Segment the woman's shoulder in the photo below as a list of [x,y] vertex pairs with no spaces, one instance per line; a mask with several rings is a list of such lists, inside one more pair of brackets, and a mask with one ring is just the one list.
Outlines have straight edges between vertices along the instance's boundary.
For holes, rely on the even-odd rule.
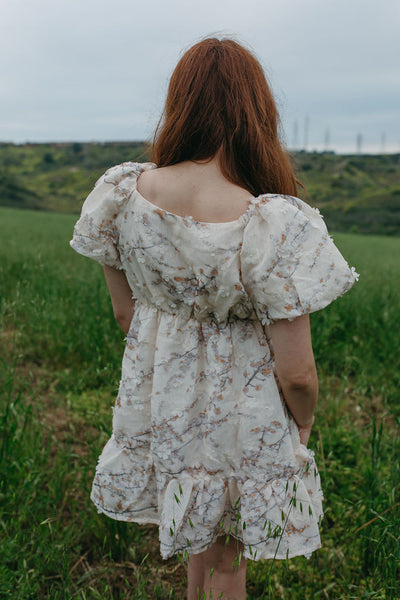
[[283,194],[267,193],[259,196],[252,201],[254,205],[258,208],[261,216],[266,216],[272,213],[286,218],[298,214],[310,219],[319,220],[323,218],[318,209],[313,207],[304,201],[297,197]]
[[280,239],[295,242],[299,235],[303,237],[306,233],[313,238],[320,235],[329,236],[323,216],[318,209],[314,208],[298,197],[282,194],[266,193],[250,200],[253,205],[247,227],[246,236],[255,239],[264,240],[266,236],[272,239],[276,244]]
[[136,179],[144,171],[156,168],[156,164],[149,162],[139,162],[127,161],[108,168],[97,180],[95,186],[103,184],[110,184],[117,185],[126,179]]
[[106,170],[97,180],[92,190],[87,197],[82,206],[82,215],[88,215],[94,213],[103,214],[105,218],[110,214],[120,210],[125,204],[135,190],[137,179],[141,172],[154,166],[152,163],[141,163],[130,161],[115,165]]
[[350,268],[329,234],[323,218],[319,211],[297,197],[273,194],[267,194],[254,199],[256,208],[245,230],[241,252],[241,264],[244,284],[250,295],[260,319],[266,322],[282,319],[292,319],[303,314],[319,310],[350,289],[358,277],[354,267]]

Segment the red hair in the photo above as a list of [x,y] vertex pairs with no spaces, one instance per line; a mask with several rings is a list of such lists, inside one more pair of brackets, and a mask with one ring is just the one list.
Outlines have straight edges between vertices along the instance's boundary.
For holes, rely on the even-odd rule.
[[259,61],[244,47],[230,39],[207,38],[190,48],[179,61],[171,77],[164,111],[156,130],[151,150],[151,159],[160,167],[172,165],[187,160],[211,159],[220,150],[220,166],[225,177],[232,182],[248,190],[255,196],[265,193],[297,195],[297,181],[288,157],[279,140],[278,130],[280,121],[274,99]]

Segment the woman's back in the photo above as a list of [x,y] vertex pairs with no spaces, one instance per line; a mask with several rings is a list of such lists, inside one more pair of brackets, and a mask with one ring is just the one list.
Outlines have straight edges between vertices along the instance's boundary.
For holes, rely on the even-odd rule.
[[190,216],[194,219],[201,222],[226,222],[236,220],[246,211],[252,194],[248,191],[228,181],[221,171],[216,156],[212,160],[197,162],[187,161],[163,168],[143,172],[138,180],[137,187],[140,194],[153,204],[169,212],[182,216]]
[[[308,313],[321,309],[353,285],[356,275],[334,245],[318,212],[297,198],[297,183],[289,161],[279,142],[277,109],[259,62],[235,41],[208,39],[193,47],[182,57],[171,78],[165,110],[151,150],[153,163],[123,163],[108,170],[99,180],[84,205],[71,242],[75,250],[103,264],[116,318],[127,335],[119,392],[113,415],[113,434],[100,456],[91,496],[99,511],[119,520],[158,523],[162,557],[167,558],[183,550],[205,558],[199,585],[208,590],[213,543],[222,535],[231,535],[243,544],[244,558],[282,558],[309,554],[320,546],[318,522],[322,514],[320,481],[312,452],[306,446],[317,397],[317,379],[311,344]],[[189,599],[197,597],[193,563],[189,561]],[[231,564],[230,556],[223,550],[222,587]],[[118,306],[126,306],[120,319]]]

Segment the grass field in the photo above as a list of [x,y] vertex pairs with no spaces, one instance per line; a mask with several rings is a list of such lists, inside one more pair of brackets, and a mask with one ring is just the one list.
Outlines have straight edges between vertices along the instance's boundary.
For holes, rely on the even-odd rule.
[[[124,338],[114,321],[101,267],[77,255],[68,246],[75,217],[2,208],[0,212],[0,322],[1,326],[0,375],[0,522],[1,528],[0,597],[20,599],[184,599],[186,568],[183,559],[160,560],[157,527],[119,523],[97,514],[88,497],[97,456],[110,433],[112,405],[118,385]],[[299,558],[286,561],[248,563],[248,599],[394,599],[400,597],[400,405],[399,401],[400,375],[399,339],[400,323],[400,239],[346,234],[333,235],[340,250],[361,275],[354,289],[325,310],[312,316],[313,341],[320,378],[320,400],[309,446],[315,449],[325,495],[325,517],[322,527],[323,548],[309,559]]]

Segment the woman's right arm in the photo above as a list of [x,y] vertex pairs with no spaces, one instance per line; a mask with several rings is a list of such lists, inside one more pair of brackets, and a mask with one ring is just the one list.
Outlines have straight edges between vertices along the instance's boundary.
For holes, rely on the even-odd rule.
[[132,292],[125,275],[124,271],[120,270],[104,265],[104,274],[109,291],[113,308],[115,318],[121,328],[126,335],[128,334],[130,325],[134,311],[135,301],[132,297]]
[[286,403],[298,426],[301,443],[307,445],[314,419],[314,412],[318,397],[318,378],[313,354],[309,316],[308,313],[291,321],[285,319],[279,320],[269,325],[269,331],[273,347],[275,358],[276,371]]

